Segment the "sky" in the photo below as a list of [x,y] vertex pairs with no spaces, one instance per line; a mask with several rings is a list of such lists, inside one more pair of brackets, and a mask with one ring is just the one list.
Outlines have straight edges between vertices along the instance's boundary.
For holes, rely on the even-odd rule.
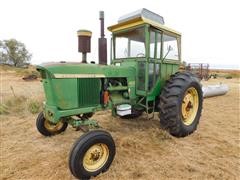
[[[87,29],[93,31],[92,40],[91,52],[88,56],[88,61],[94,61],[98,62],[98,48],[97,44],[100,33],[99,10],[105,11],[105,33],[108,40],[109,47],[111,34],[106,28],[111,25],[116,24],[119,17],[125,14],[132,12],[141,8],[146,8],[164,17],[165,25],[182,33],[182,60],[191,63],[196,62],[209,63],[213,65],[230,66],[236,69],[240,69],[240,38],[239,34],[240,30],[240,23],[239,19],[240,15],[240,2],[237,0],[149,0],[123,0],[119,1],[101,0],[88,0],[86,1],[75,0],[0,0],[0,40],[14,38],[24,43],[29,51],[33,54],[31,62],[34,64],[40,64],[44,62],[61,61],[81,61],[81,55],[77,49],[77,30],[82,29]],[[108,63],[110,60],[110,56],[108,56]],[[111,51],[108,46],[108,53]]]

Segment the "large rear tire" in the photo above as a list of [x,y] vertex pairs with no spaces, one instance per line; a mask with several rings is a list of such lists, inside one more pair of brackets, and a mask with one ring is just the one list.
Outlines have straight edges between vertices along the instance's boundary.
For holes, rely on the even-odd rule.
[[69,160],[69,167],[71,172],[76,178],[81,179],[89,179],[93,176],[97,176],[98,174],[103,173],[108,170],[114,158],[115,154],[115,144],[112,137],[108,132],[100,130],[95,130],[84,134],[75,142],[70,153]]
[[160,123],[163,128],[169,131],[170,134],[177,137],[184,137],[192,133],[196,130],[201,115],[203,98],[201,86],[198,79],[192,74],[188,72],[179,72],[171,76],[171,77],[167,82],[161,93],[160,98]]

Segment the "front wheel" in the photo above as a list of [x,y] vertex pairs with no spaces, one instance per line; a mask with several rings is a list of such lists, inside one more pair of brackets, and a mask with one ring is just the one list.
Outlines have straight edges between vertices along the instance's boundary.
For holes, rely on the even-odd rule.
[[181,73],[177,73],[171,76],[171,78],[167,83],[163,89],[160,98],[160,120],[161,126],[169,131],[173,136],[180,137],[184,137],[192,133],[196,130],[201,115],[203,98],[201,86],[198,79],[192,74],[188,72],[183,72]]
[[69,167],[71,172],[76,178],[83,179],[88,179],[99,174],[104,172],[107,171],[111,164],[114,158],[115,154],[115,144],[112,137],[108,132],[100,130],[95,130],[84,134],[75,142],[70,153],[69,160]]
[[66,129],[68,125],[68,123],[66,122],[60,121],[56,124],[51,123],[51,122],[46,119],[45,118],[43,112],[40,112],[37,118],[36,122],[36,126],[38,130],[42,135],[46,136],[50,136],[58,134],[66,130]]

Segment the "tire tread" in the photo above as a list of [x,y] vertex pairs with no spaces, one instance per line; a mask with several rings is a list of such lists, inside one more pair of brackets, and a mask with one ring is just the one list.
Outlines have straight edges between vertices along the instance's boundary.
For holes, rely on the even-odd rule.
[[[160,103],[159,107],[160,111],[159,110],[160,123],[161,127],[167,130],[172,135],[178,137],[184,137],[192,133],[196,130],[201,115],[202,107],[202,100],[203,102],[201,86],[198,80],[192,73],[188,72],[179,72],[175,74],[170,76],[170,80],[167,81],[165,86],[162,91],[160,97]],[[196,123],[190,128],[186,128],[183,124],[179,113],[180,111],[181,103],[180,105],[181,96],[185,93],[184,90],[188,88],[191,83],[194,83],[197,88],[197,90],[199,94],[199,107],[198,112],[195,119]]]

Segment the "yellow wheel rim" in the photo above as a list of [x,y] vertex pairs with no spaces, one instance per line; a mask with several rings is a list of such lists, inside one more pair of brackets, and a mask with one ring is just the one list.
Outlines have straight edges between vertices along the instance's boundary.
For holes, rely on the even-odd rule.
[[47,120],[45,120],[44,123],[45,128],[50,132],[56,132],[60,130],[63,126],[63,122],[61,121],[56,124],[54,124]]
[[189,87],[191,88],[188,88],[184,96],[182,103],[182,119],[184,124],[187,125],[191,125],[193,122],[195,118],[198,111],[199,102],[199,98],[197,90],[193,87]]
[[109,150],[106,144],[100,143],[99,143],[90,147],[84,155],[83,160],[83,166],[87,171],[92,172],[96,171],[103,167],[104,165],[108,159],[109,155]]

